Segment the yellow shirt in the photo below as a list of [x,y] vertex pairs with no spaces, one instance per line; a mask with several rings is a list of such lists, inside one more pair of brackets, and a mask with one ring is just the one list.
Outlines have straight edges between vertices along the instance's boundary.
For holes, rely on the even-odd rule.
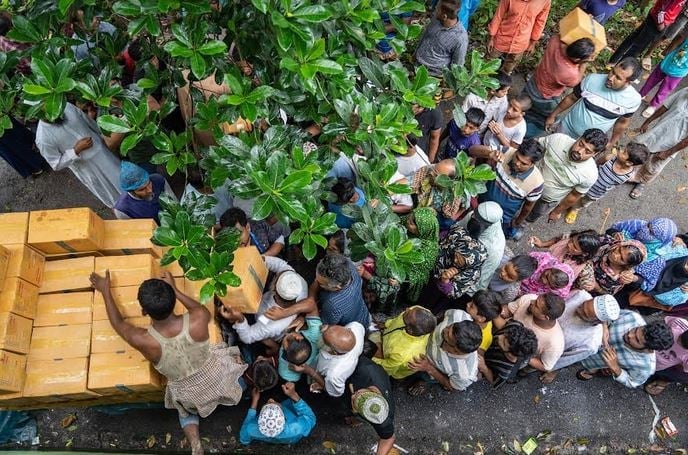
[[425,354],[426,347],[430,334],[418,337],[412,336],[407,333],[404,328],[403,313],[394,318],[386,321],[385,328],[382,333],[382,347],[384,358],[373,358],[373,361],[381,366],[392,377],[396,379],[402,379],[409,376],[415,372],[408,367],[408,363],[422,354]]
[[488,321],[486,326],[482,330],[482,340],[481,344],[479,348],[486,352],[492,343],[493,339],[492,332],[492,321]]

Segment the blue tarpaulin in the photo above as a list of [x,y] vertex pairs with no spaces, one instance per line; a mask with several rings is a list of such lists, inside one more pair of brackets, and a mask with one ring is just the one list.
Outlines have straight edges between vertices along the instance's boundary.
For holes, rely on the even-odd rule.
[[37,433],[37,428],[35,419],[28,413],[21,411],[0,411],[0,444],[32,442]]

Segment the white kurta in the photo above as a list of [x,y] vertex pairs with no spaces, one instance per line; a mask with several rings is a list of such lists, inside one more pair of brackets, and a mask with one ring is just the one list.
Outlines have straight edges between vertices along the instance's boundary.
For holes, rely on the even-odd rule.
[[592,298],[590,294],[583,290],[578,290],[572,292],[566,300],[566,306],[563,314],[557,319],[564,333],[565,344],[564,351],[554,367],[554,371],[577,363],[598,352],[602,343],[603,335],[603,328],[601,324],[593,325],[580,319],[575,313],[576,309],[586,301]]
[[[101,137],[101,133],[96,123],[71,103],[67,103],[64,113],[63,122],[58,124],[40,121],[37,129],[36,142],[41,154],[55,171],[67,168],[71,169],[75,176],[97,197],[107,206],[112,208],[117,200],[121,192],[119,187],[120,161],[107,147]],[[74,150],[75,142],[85,137],[90,137],[93,142],[92,147],[77,155]]]

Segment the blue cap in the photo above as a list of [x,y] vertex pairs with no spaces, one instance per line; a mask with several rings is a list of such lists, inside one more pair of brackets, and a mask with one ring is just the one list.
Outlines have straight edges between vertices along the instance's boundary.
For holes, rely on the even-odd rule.
[[149,179],[149,173],[141,167],[131,162],[126,161],[122,161],[121,164],[120,179],[119,177],[120,186],[123,191],[133,191],[142,187],[148,183]]

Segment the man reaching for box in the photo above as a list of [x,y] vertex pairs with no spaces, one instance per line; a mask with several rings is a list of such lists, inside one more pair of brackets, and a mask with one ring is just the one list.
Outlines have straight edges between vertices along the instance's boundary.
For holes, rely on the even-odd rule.
[[[110,290],[109,269],[103,277],[93,272],[90,278],[93,287],[103,295],[109,321],[117,333],[129,344],[143,354],[168,381],[165,396],[165,408],[178,410],[180,423],[194,454],[203,454],[199,431],[199,416],[206,417],[214,411],[218,404],[235,405],[241,398],[242,390],[238,381],[247,367],[241,360],[238,348],[228,347],[223,343],[210,347],[208,325],[212,316],[204,306],[177,290],[172,275],[167,271],[162,279],[148,279],[141,284],[138,291],[138,298],[144,316],[150,316],[152,324],[146,329],[132,326],[124,320],[115,303]],[[177,298],[187,310],[183,315],[174,315],[173,310]]]

